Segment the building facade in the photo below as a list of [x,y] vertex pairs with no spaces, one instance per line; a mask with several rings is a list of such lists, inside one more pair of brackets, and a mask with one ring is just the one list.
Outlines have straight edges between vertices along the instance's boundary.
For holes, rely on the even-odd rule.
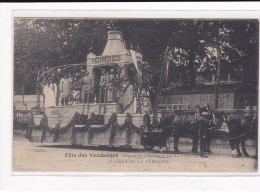
[[[162,104],[176,104],[176,105],[180,104],[184,106],[189,107],[189,109],[193,109],[197,105],[204,106],[205,104],[209,104],[214,107],[215,95],[215,85],[196,85],[191,87],[181,87],[173,89],[166,91],[162,94],[162,98],[160,102]],[[228,83],[224,84],[220,84],[219,88],[218,109],[244,109],[248,106],[256,106],[257,98],[256,93],[252,88],[243,88],[241,83]]]

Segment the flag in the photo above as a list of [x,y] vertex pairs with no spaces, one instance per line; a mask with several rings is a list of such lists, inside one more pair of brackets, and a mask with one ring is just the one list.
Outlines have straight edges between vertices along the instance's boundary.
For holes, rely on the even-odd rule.
[[139,73],[140,73],[137,62],[136,53],[134,50],[130,50],[130,53],[134,63],[136,69],[139,75]]
[[166,85],[168,80],[169,64],[169,60],[167,60],[166,73]]
[[136,52],[134,50],[130,50],[130,53],[133,60],[134,65],[137,71],[137,83],[140,88],[142,85],[142,74],[140,70],[139,69],[137,60],[136,56]]
[[164,55],[164,64],[166,64],[166,70],[165,68],[166,73],[165,71],[166,76],[165,74],[166,85],[168,80],[169,65],[169,58],[168,53],[169,47],[167,47]]

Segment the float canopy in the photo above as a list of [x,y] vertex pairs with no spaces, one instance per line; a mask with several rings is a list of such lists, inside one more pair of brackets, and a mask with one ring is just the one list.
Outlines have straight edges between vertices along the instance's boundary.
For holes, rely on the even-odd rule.
[[[126,48],[125,44],[122,37],[122,32],[118,31],[109,31],[108,33],[108,37],[106,45],[102,55],[100,56],[96,56],[93,52],[92,54],[91,50],[87,57],[87,65],[90,66],[107,66],[119,64],[123,65],[126,64],[131,64],[134,62],[130,53]],[[142,60],[142,56],[139,52],[137,56],[136,55],[137,61],[141,61]]]
[[125,49],[125,44],[123,42],[122,36],[122,32],[118,31],[109,31],[108,34],[108,40],[105,48],[103,52],[102,56],[121,55],[126,55],[128,52],[126,48]]

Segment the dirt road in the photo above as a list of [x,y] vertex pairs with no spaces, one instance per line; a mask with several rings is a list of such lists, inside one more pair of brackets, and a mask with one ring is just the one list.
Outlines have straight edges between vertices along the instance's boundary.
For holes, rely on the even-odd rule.
[[[208,158],[200,158],[199,156],[191,154],[191,139],[181,139],[179,146],[179,148],[182,152],[181,154],[167,153],[158,153],[155,151],[146,151],[143,149],[125,150],[121,150],[113,148],[85,147],[74,147],[69,145],[51,144],[31,143],[23,137],[19,136],[14,136],[13,149],[13,171],[22,172],[235,172],[239,173],[244,172],[256,172],[257,161],[252,157],[233,158],[227,141],[212,140],[212,150],[214,154],[209,156]],[[249,140],[247,142],[247,149],[250,156],[255,156],[255,146],[253,141]]]

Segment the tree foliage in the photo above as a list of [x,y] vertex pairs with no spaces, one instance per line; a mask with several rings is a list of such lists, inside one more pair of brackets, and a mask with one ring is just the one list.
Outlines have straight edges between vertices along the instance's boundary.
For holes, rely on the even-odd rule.
[[168,87],[176,87],[182,85],[194,85],[198,79],[208,80],[211,79],[211,75],[216,73],[216,48],[219,43],[221,51],[221,78],[226,80],[227,74],[231,74],[232,79],[242,80],[245,85],[249,85],[256,86],[257,81],[258,55],[258,20],[153,20],[127,20],[123,19],[113,20],[73,19],[28,19],[16,18],[14,22],[14,88],[16,93],[22,93],[23,84],[25,87],[25,94],[35,94],[37,71],[45,67],[53,67],[68,64],[84,63],[91,44],[96,55],[101,55],[105,46],[107,37],[107,31],[113,29],[122,31],[128,49],[132,46],[141,52],[145,61],[144,67],[146,83],[154,93],[157,87],[166,47],[170,48],[169,53],[170,64],[169,67]]

